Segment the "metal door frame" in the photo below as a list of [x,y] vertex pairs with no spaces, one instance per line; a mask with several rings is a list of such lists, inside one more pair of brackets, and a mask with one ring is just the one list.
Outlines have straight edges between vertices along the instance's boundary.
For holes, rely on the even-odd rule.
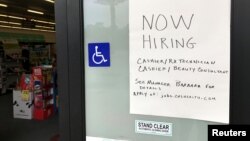
[[60,95],[60,110],[59,114],[60,118],[59,124],[60,128],[60,141],[84,141],[86,136],[85,129],[85,98],[84,94],[85,89],[84,78],[84,49],[83,22],[83,0],[57,0],[55,5],[56,21],[56,33],[58,61],[57,63],[58,69],[58,92]]

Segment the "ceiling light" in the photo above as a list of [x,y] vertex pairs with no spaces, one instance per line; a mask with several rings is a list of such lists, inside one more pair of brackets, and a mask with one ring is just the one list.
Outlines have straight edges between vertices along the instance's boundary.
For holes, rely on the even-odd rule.
[[0,15],[2,17],[7,17],[7,15],[1,14]]
[[9,6],[5,4],[1,4],[0,2],[0,7],[7,7]]
[[52,30],[47,30],[39,29],[32,29],[30,30],[38,31],[51,32],[56,32]]
[[38,25],[34,26],[37,28],[41,28],[50,29],[54,30],[54,27],[42,26]]
[[0,23],[7,23],[8,25],[8,22],[6,21],[0,21]]
[[46,2],[55,3],[55,1],[53,0],[45,0]]
[[54,32],[56,31],[48,30],[35,29],[27,28],[20,27],[10,26],[0,25],[0,27],[7,28],[17,29],[28,30],[38,31],[49,32]]
[[19,17],[15,16],[7,16],[7,17],[15,19],[26,20],[26,18]]
[[45,13],[38,11],[28,9],[27,11],[31,13],[33,13],[43,15]]
[[21,25],[21,23],[12,22],[4,21],[0,21],[0,23],[10,24],[17,25]]
[[31,21],[42,23],[55,25],[55,23],[54,22],[50,22],[41,20],[31,19]]
[[6,27],[4,28],[8,27],[6,28],[11,28],[11,26],[0,25],[0,27]]
[[11,22],[7,22],[10,24],[17,25],[21,25],[21,23]]
[[13,16],[2,14],[0,14],[0,17],[4,17],[16,19],[22,20],[26,20],[26,18],[21,17]]

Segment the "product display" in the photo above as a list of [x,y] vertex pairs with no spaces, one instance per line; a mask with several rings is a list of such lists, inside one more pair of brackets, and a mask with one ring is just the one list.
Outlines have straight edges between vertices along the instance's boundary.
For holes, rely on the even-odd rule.
[[27,90],[13,90],[13,114],[14,118],[31,119],[33,118],[33,96],[32,92],[31,92]]
[[38,67],[33,67],[32,70],[32,74],[22,74],[20,81],[17,86],[17,90],[14,90],[13,93],[14,118],[23,118],[30,119],[43,120],[47,119],[53,115],[55,110],[54,105],[55,98],[54,94],[52,74],[53,71],[52,66],[40,66]]
[[32,91],[33,90],[32,86],[33,88],[33,79],[32,75],[28,74],[22,74],[21,78],[20,79],[20,86],[22,90],[27,90]]
[[33,98],[33,94],[32,90],[33,90],[32,86],[33,82],[32,75],[28,74],[23,74],[20,79],[20,84],[18,85],[16,90],[13,90],[13,112],[14,118],[18,118],[31,119],[33,118],[33,109],[34,105]]
[[52,86],[52,65],[51,68],[39,67],[34,67],[32,70],[33,83],[34,105],[34,119],[41,120],[47,119],[48,118],[53,115],[53,99]]
[[52,89],[54,104],[54,112],[57,113],[59,109],[59,97],[58,92],[57,81],[57,77],[56,62],[56,58],[54,58],[53,67],[53,74],[52,72],[53,80],[52,78],[53,84],[53,89]]
[[[51,45],[43,43],[27,43],[21,42],[21,43],[17,40],[5,40],[1,42],[0,55],[0,75],[1,77],[0,82],[0,86],[1,94],[6,92],[6,90],[13,90],[13,114],[14,118],[33,119],[39,120],[43,120],[47,119],[53,115],[54,113],[58,111],[58,98],[56,80],[56,72],[54,68],[55,65],[54,63],[52,68],[51,50],[50,52]],[[55,63],[55,59],[52,61]]]

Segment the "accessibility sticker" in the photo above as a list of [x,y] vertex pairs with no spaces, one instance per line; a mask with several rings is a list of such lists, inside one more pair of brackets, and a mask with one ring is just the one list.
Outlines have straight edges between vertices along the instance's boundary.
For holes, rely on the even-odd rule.
[[110,43],[90,43],[88,44],[89,66],[92,67],[110,67]]

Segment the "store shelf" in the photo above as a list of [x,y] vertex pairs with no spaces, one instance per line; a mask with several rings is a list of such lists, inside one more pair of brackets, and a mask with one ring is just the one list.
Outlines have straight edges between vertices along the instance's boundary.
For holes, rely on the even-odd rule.
[[4,54],[3,45],[2,47],[0,43],[0,95],[6,93],[6,80],[7,82],[6,76],[6,72],[5,74],[6,70],[6,67],[4,61]]

